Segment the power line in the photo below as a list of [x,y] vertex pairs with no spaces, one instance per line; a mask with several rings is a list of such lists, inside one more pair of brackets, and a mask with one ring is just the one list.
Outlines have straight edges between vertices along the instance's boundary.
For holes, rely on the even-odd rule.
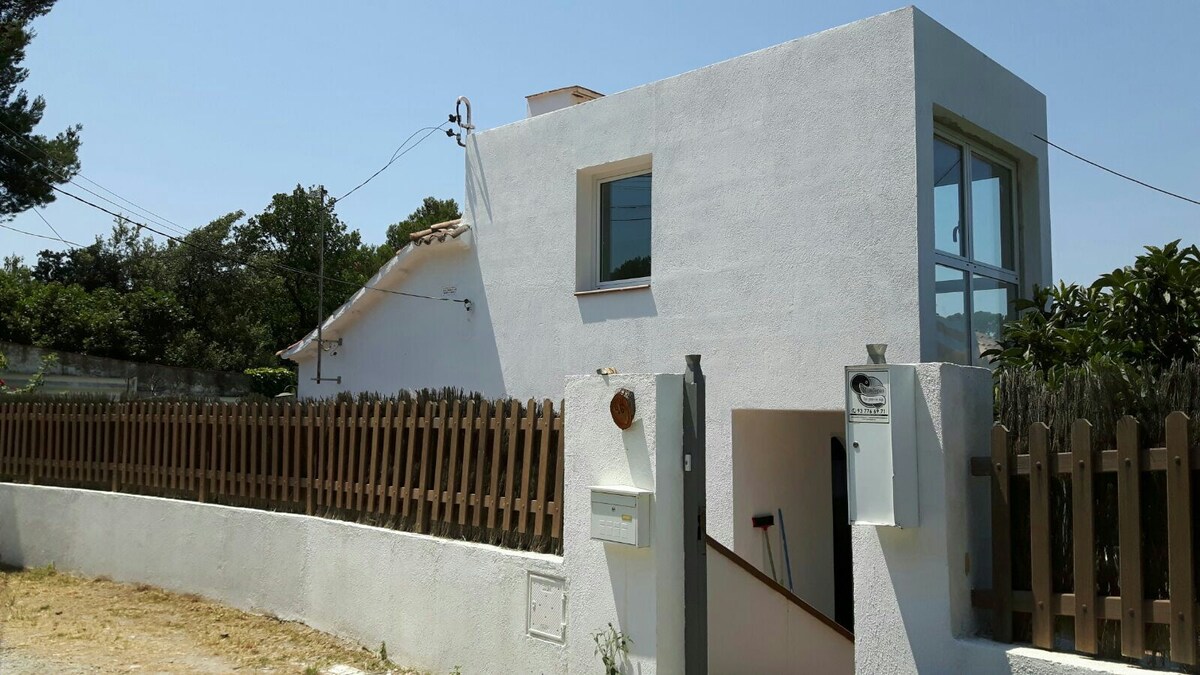
[[[426,127],[419,129],[411,134],[394,152],[388,162],[366,179],[350,190],[341,196],[333,199],[330,204],[330,208],[348,197],[371,181],[386,170],[400,158],[419,145],[431,135],[440,130],[444,131],[445,123],[434,127]],[[423,131],[428,131],[425,135],[410,147],[401,151],[408,143],[414,137]]]
[[[44,181],[51,189],[104,213],[131,223],[181,245],[197,249],[251,267],[262,264],[243,260],[195,244],[108,209],[93,202],[61,189],[48,181]],[[269,261],[267,265],[296,274],[317,278],[355,288],[359,288],[401,296],[465,304],[470,309],[471,300],[428,296],[357,284],[332,277],[326,277],[304,270]],[[444,128],[444,123],[436,127],[425,127],[414,132],[396,149],[388,162],[364,181],[335,201],[340,201],[367,184],[435,132]],[[167,223],[159,222],[150,218],[156,224],[175,231],[185,237],[194,232],[146,209],[93,181],[77,174],[108,193]],[[126,208],[76,182],[50,166],[43,164],[51,173],[96,197],[120,209]],[[60,235],[56,237],[49,237],[4,225],[8,229],[31,236],[79,247],[83,245],[63,239]],[[38,147],[0,121],[0,125],[14,136],[35,147],[49,158],[53,159],[45,150]],[[8,146],[33,162],[41,163],[5,139],[0,139],[5,141]],[[429,132],[410,147],[404,148],[421,131]],[[58,235],[57,230],[35,209],[36,214]]]
[[[186,234],[192,231],[143,207],[79,173],[75,175],[85,180],[99,188],[132,206],[135,212],[142,211],[138,215],[149,219],[166,228],[171,229],[181,234]],[[41,165],[65,182],[69,182],[84,191],[120,209],[130,208],[118,203],[80,184],[52,166],[34,158],[10,142],[5,140],[6,145],[31,161]],[[49,153],[9,127],[0,120],[0,126],[22,142],[37,150],[51,160],[55,159]]]
[[35,211],[34,212],[47,226],[60,240],[62,236],[37,208],[31,210]]
[[464,304],[470,309],[471,300],[429,296],[363,285],[331,277],[326,277],[315,273],[272,261],[256,262],[241,259],[220,251],[216,251],[164,232],[151,226],[123,216],[79,196],[50,184],[51,189],[86,205],[115,217],[124,219],[136,226],[150,231],[180,245],[196,249],[250,267],[266,266],[309,277],[339,284],[357,289],[361,288],[400,296]]
[[53,237],[32,232],[21,229],[4,224],[0,224],[0,228],[4,228],[29,236],[52,241],[58,241],[79,248],[85,248],[85,246],[81,244],[64,239],[61,236]]
[[1184,196],[1158,187],[1112,169],[1079,155],[1033,132],[1034,137],[1055,148],[1077,159],[1102,170],[1142,186],[1169,196],[1200,206],[1200,200],[1195,199]]

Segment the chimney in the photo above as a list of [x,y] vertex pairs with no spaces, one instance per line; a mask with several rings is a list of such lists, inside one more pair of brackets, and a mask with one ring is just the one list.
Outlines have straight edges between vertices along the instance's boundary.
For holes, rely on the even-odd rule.
[[529,118],[582,103],[602,97],[601,93],[577,85],[573,85],[527,96],[527,117]]

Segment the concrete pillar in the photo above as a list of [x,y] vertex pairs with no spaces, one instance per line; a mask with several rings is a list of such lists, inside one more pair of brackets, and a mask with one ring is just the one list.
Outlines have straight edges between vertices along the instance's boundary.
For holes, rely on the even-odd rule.
[[[684,651],[683,496],[682,444],[683,432],[683,384],[682,375],[628,375],[569,377],[565,390],[564,519],[564,571],[568,581],[567,626],[568,672],[599,672],[602,668],[591,636],[609,623],[632,639],[626,672],[649,674],[684,672]],[[650,546],[642,549],[590,539],[591,506],[590,485],[622,485],[652,490]],[[613,395],[621,388],[633,390],[637,412],[631,427],[623,432],[613,421],[609,407]]]
[[916,365],[916,427],[918,475],[919,526],[910,529],[855,525],[852,534],[855,610],[855,661],[857,673],[965,672],[964,652],[954,640],[976,633],[969,594],[973,585],[989,583],[987,483],[971,483],[969,457],[988,455],[992,410],[992,379],[988,369],[935,363]]

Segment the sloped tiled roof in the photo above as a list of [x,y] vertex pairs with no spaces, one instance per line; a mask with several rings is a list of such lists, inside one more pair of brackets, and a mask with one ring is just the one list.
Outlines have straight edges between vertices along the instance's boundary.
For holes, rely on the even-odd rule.
[[[404,246],[368,280],[365,286],[352,295],[346,302],[326,318],[323,328],[327,337],[336,339],[347,323],[355,320],[372,306],[382,294],[368,291],[392,290],[400,284],[413,266],[421,261],[430,259],[431,251],[424,246],[439,243],[438,250],[472,246],[471,238],[461,236],[472,229],[460,218],[433,225],[425,230],[410,235],[411,246]],[[299,355],[311,349],[316,341],[316,330],[276,354],[281,357],[293,360]]]
[[410,239],[415,247],[436,242],[443,242],[449,239],[457,238],[469,229],[468,225],[464,224],[461,218],[432,225],[430,228],[411,234]]

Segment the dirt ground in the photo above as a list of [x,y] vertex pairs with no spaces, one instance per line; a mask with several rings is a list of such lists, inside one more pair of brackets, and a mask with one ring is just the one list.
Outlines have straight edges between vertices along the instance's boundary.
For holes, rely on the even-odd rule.
[[55,571],[52,567],[22,571],[0,570],[0,671],[7,675],[42,673],[224,673],[234,672],[315,674],[328,672],[413,673],[380,659],[380,654],[295,622],[245,613],[195,596],[170,593],[150,586],[123,584],[104,579],[83,579]]

